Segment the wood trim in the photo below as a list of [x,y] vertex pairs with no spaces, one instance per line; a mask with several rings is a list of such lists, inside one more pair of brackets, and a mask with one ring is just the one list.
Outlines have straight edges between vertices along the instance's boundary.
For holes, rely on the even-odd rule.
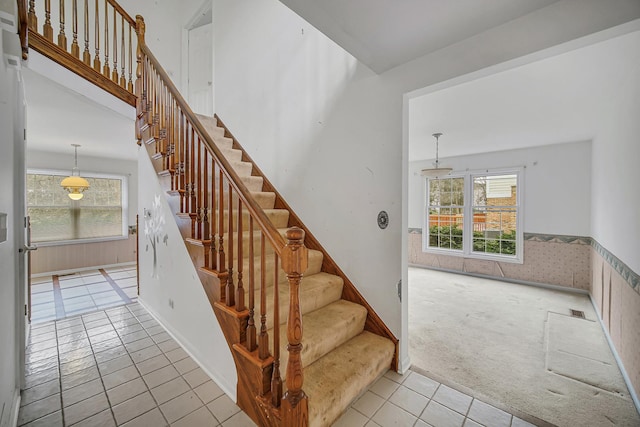
[[28,42],[30,47],[64,67],[99,87],[115,96],[126,103],[134,107],[136,106],[136,96],[112,81],[112,80],[88,66],[55,44],[49,41],[43,36],[29,29]]
[[112,0],[106,0],[109,4],[113,6],[116,11],[132,26],[135,28],[136,26],[136,20],[131,17],[116,1]]
[[219,117],[215,115],[219,125],[225,129],[225,135],[233,140],[233,148],[238,149],[242,151],[242,160],[253,164],[252,174],[255,176],[261,176],[264,180],[263,191],[268,192],[272,192],[276,194],[275,209],[286,209],[290,212],[288,227],[299,227],[305,231],[305,238],[304,243],[307,248],[317,250],[323,252],[323,258],[322,271],[339,276],[343,279],[344,283],[342,294],[342,298],[348,301],[360,304],[366,308],[368,313],[365,325],[365,330],[390,339],[395,344],[395,354],[390,368],[397,371],[399,354],[399,341],[389,329],[379,316],[333,259],[300,219],[251,158]]

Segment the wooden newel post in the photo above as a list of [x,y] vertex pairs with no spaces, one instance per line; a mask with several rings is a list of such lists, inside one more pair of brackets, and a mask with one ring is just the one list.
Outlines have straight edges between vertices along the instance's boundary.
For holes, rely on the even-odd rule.
[[308,402],[307,397],[302,389],[303,383],[303,367],[301,358],[303,329],[299,295],[300,282],[308,264],[308,251],[304,244],[304,231],[296,226],[286,232],[287,243],[282,252],[282,267],[287,275],[290,287],[290,307],[287,328],[287,332],[289,357],[286,369],[286,377],[287,391],[282,399],[281,410],[283,426],[298,426],[303,427],[308,425]]
[[[143,93],[144,86],[143,81],[143,59],[142,46],[145,42],[145,35],[146,27],[144,19],[141,15],[136,15],[136,30],[137,38],[136,61],[137,61],[136,70],[135,92],[136,98],[136,111],[138,120],[142,117],[145,111],[146,95],[148,94]],[[136,125],[136,137],[138,146],[142,144],[142,135],[140,134],[139,125]]]

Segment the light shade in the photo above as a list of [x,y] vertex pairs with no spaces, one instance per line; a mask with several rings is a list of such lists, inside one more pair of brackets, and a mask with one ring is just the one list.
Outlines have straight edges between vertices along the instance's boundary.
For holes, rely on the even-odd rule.
[[70,192],[68,195],[69,198],[75,201],[80,200],[84,197],[82,196],[84,196],[82,192],[77,192],[73,191],[75,192]]
[[63,188],[69,192],[68,197],[73,200],[79,200],[83,198],[83,192],[90,186],[88,181],[79,175],[79,171],[77,165],[77,150],[78,144],[73,144],[75,151],[75,160],[74,167],[71,175],[63,179],[60,184]]
[[450,174],[452,172],[452,168],[448,167],[435,167],[437,168],[423,169],[421,171],[421,175],[432,179],[437,179],[445,176]]

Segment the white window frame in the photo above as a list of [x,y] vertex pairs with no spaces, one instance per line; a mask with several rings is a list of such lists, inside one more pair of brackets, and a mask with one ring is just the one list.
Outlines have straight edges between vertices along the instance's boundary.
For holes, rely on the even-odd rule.
[[[81,239],[60,240],[54,241],[38,242],[34,243],[39,247],[92,243],[103,242],[128,239],[129,230],[128,221],[128,178],[126,175],[102,173],[87,171],[83,171],[81,176],[91,178],[101,178],[112,179],[121,181],[122,189],[121,195],[122,199],[122,230],[121,235],[117,236],[102,237]],[[44,169],[28,169],[26,174],[37,174],[59,176],[63,178],[70,175],[68,170]]]
[[[429,178],[424,178],[424,189],[423,193],[425,198],[423,202],[424,211],[423,240],[423,252],[470,258],[522,264],[524,257],[523,251],[524,199],[523,195],[524,183],[524,167],[478,170],[470,170],[462,172],[453,172],[445,178],[457,178],[464,177],[464,197],[463,250],[429,247],[429,214],[428,210],[429,196]],[[497,175],[516,175],[516,256],[473,251],[473,178],[480,176],[494,176]]]

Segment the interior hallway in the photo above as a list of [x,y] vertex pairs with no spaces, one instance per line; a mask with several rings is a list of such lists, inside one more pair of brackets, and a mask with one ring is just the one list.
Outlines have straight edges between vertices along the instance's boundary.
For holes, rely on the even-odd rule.
[[[419,268],[409,268],[409,321],[410,357],[414,367],[454,388],[491,403],[539,425],[551,424],[561,426],[640,425],[640,418],[609,347],[588,295],[565,292]],[[572,317],[570,309],[584,312],[585,319]]]

